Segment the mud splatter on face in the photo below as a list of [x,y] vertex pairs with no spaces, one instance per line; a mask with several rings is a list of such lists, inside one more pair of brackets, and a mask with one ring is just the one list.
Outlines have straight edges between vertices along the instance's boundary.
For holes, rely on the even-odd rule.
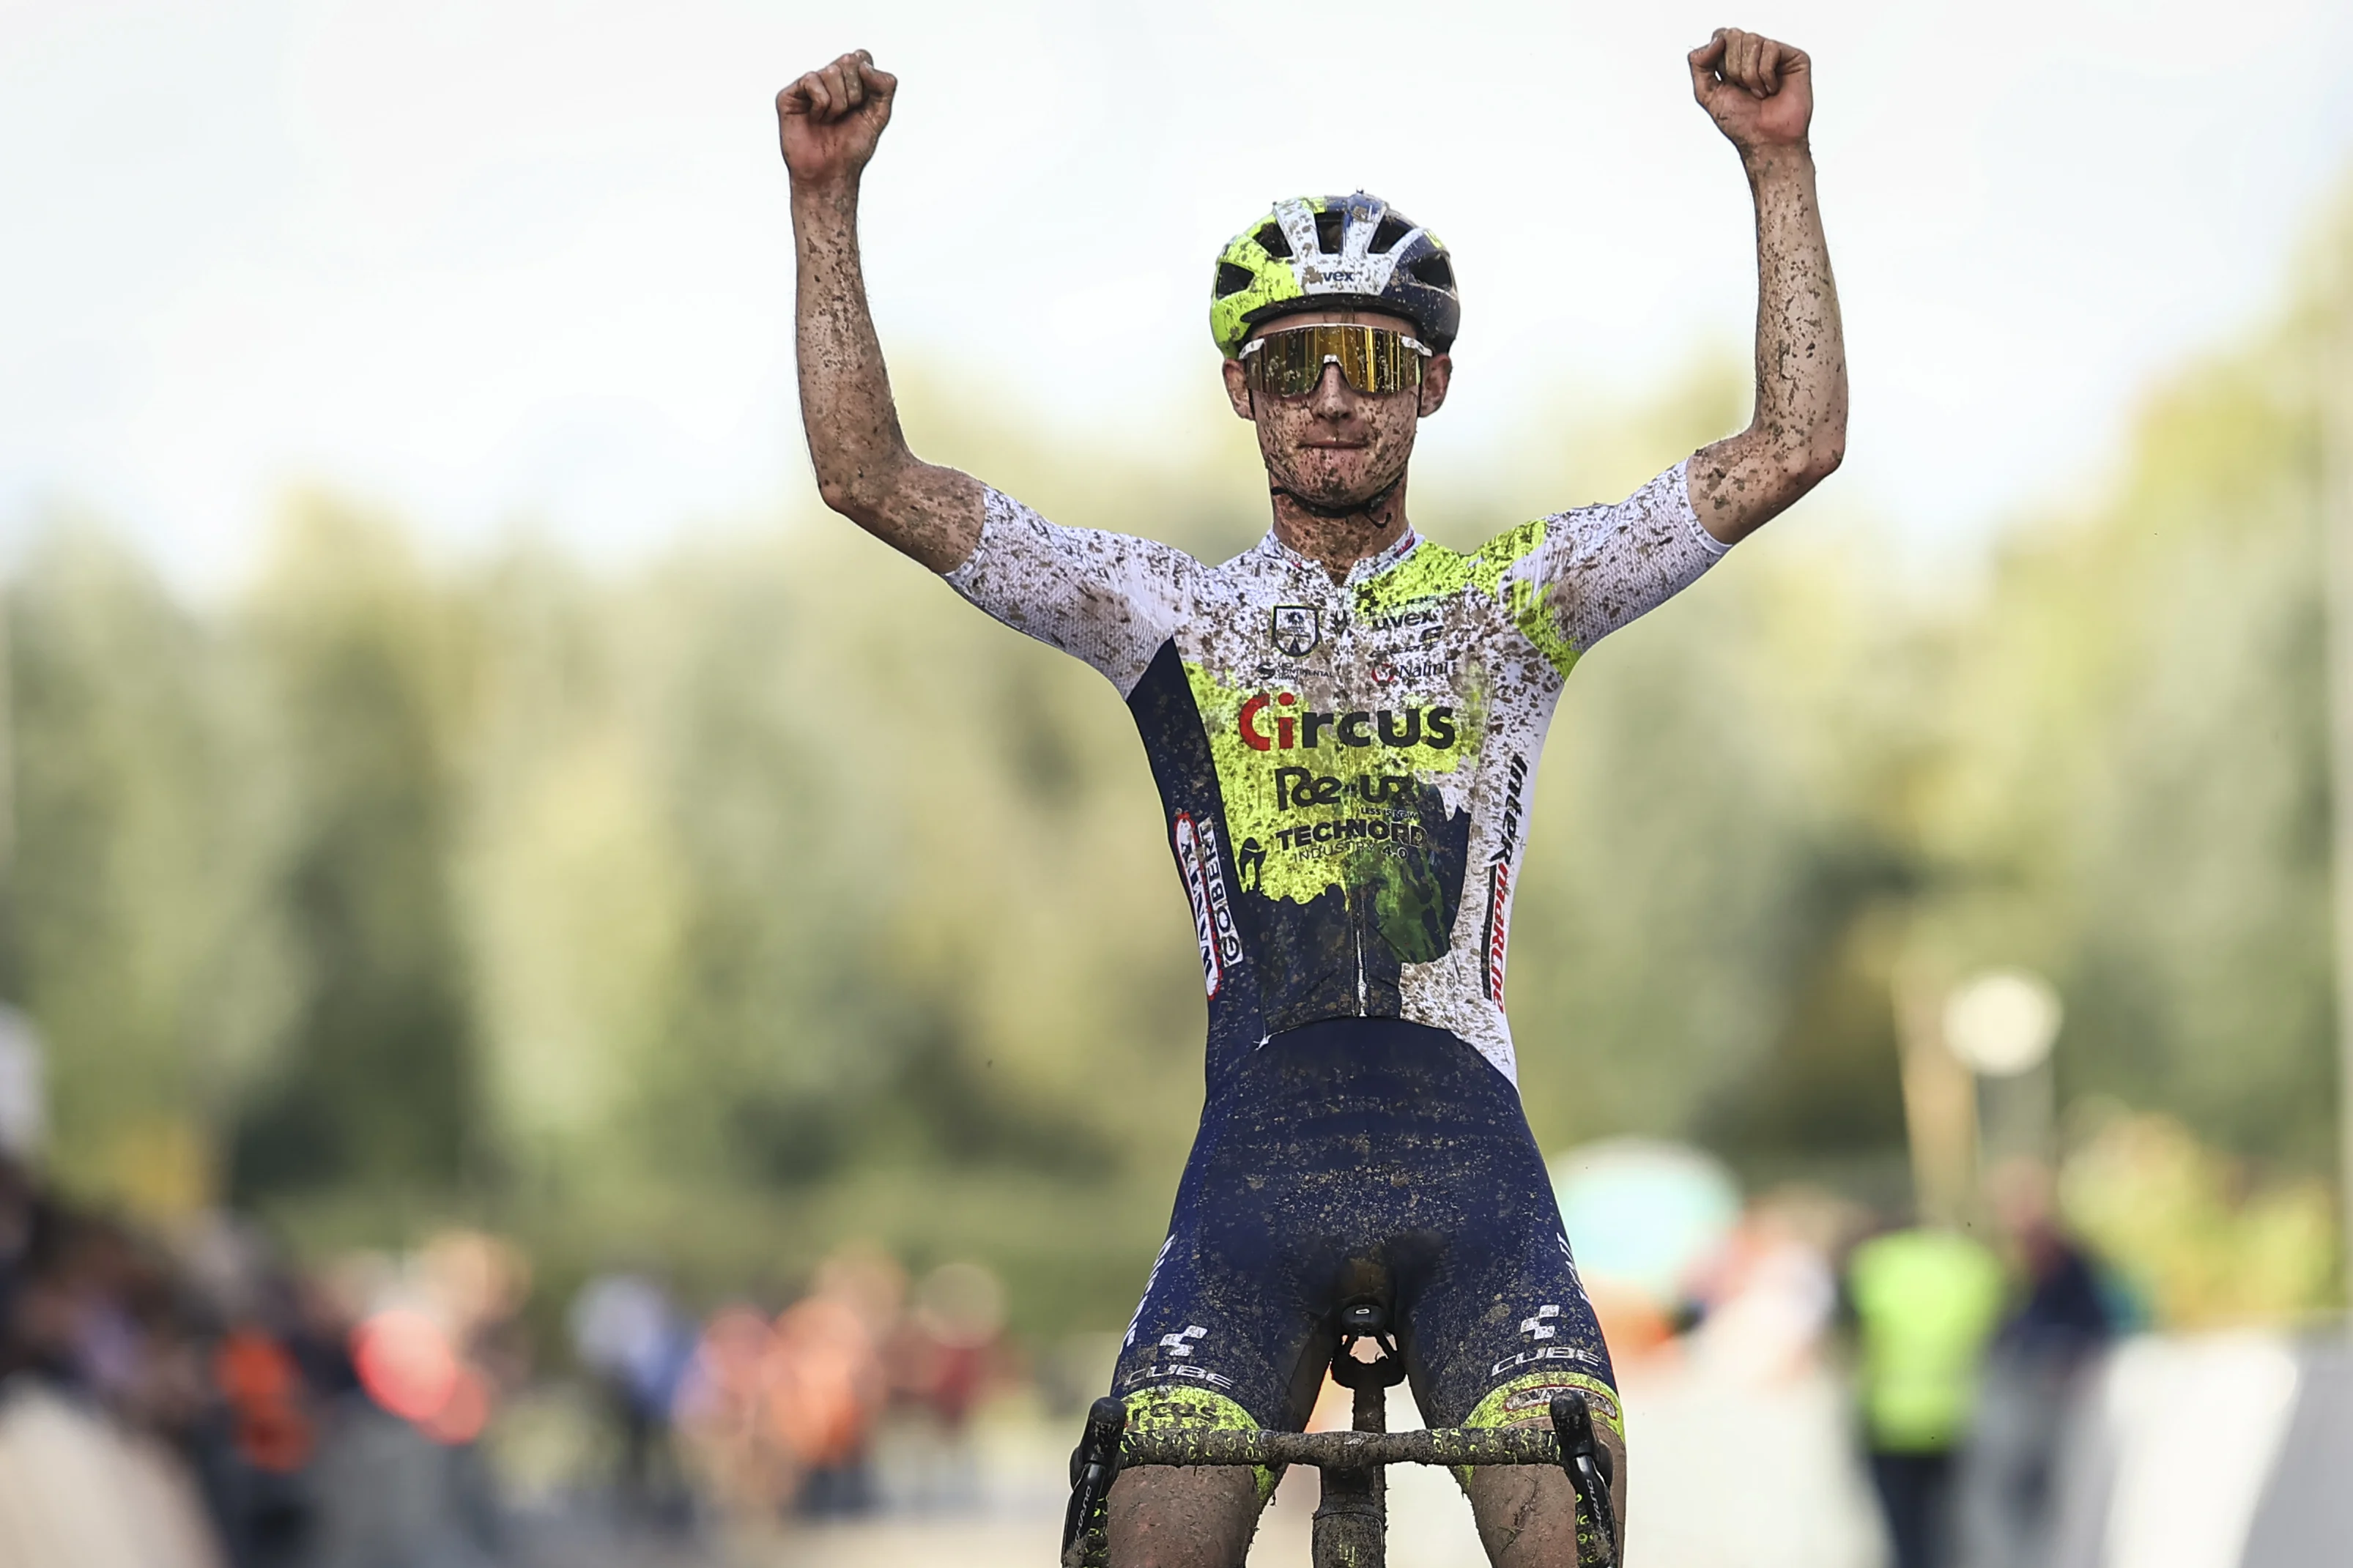
[[1337,509],[1359,506],[1394,487],[1403,476],[1413,451],[1419,416],[1417,393],[1402,392],[1377,396],[1359,394],[1345,385],[1336,366],[1329,366],[1317,391],[1298,398],[1253,397],[1252,407],[1261,453],[1273,485],[1321,508]]

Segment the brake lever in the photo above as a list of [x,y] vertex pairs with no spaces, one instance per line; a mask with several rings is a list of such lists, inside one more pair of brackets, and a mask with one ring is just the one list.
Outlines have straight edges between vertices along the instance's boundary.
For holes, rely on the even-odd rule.
[[1580,1553],[1580,1560],[1593,1568],[1616,1568],[1614,1524],[1609,1474],[1601,1463],[1588,1402],[1583,1393],[1572,1391],[1555,1395],[1550,1404],[1550,1416],[1563,1466],[1582,1509],[1592,1527],[1594,1554]]
[[1063,1561],[1070,1562],[1073,1544],[1083,1539],[1092,1545],[1102,1541],[1110,1488],[1119,1470],[1121,1441],[1127,1415],[1122,1402],[1107,1397],[1096,1400],[1091,1407],[1081,1440],[1071,1457],[1071,1496],[1067,1510],[1062,1539]]

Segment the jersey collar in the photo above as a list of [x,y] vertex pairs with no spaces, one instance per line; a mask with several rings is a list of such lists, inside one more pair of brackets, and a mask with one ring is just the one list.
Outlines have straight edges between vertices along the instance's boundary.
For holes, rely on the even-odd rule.
[[[1420,542],[1418,531],[1409,525],[1398,540],[1377,553],[1355,562],[1340,586],[1353,587],[1390,570],[1407,558]],[[1322,563],[1289,547],[1271,527],[1260,549],[1288,563],[1312,572],[1319,581],[1328,584],[1332,581]]]

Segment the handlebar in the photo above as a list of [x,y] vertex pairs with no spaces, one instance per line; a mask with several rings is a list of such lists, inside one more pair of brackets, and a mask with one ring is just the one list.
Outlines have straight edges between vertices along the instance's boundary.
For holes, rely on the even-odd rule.
[[1394,1432],[1362,1430],[1297,1433],[1266,1430],[1181,1428],[1151,1432],[1125,1432],[1124,1407],[1110,1398],[1096,1402],[1071,1464],[1073,1494],[1064,1527],[1064,1563],[1097,1562],[1088,1547],[1099,1542],[1111,1480],[1119,1470],[1145,1467],[1311,1465],[1329,1472],[1361,1476],[1396,1463],[1456,1466],[1557,1465],[1567,1473],[1579,1507],[1584,1560],[1597,1568],[1615,1568],[1610,1489],[1583,1395],[1572,1393],[1556,1396],[1549,1412],[1552,1427],[1439,1428]]
[[[1070,1467],[1072,1492],[1065,1520],[1062,1562],[1066,1568],[1103,1568],[1108,1497],[1118,1472],[1142,1467],[1314,1465],[1324,1472],[1324,1499],[1315,1517],[1316,1563],[1384,1562],[1383,1467],[1402,1463],[1461,1467],[1556,1465],[1565,1471],[1575,1493],[1581,1561],[1591,1568],[1616,1568],[1609,1479],[1583,1394],[1572,1390],[1556,1394],[1549,1405],[1550,1430],[1531,1426],[1424,1429],[1393,1433],[1383,1430],[1383,1392],[1405,1379],[1405,1366],[1383,1301],[1364,1297],[1344,1304],[1334,1317],[1339,1338],[1331,1368],[1334,1378],[1355,1394],[1355,1430],[1314,1433],[1192,1427],[1131,1433],[1122,1402],[1108,1397],[1095,1401]],[[1356,1349],[1367,1342],[1379,1352],[1372,1361],[1357,1358]]]
[[1387,1433],[1336,1431],[1311,1433],[1205,1428],[1124,1434],[1119,1450],[1122,1469],[1142,1466],[1279,1466],[1299,1464],[1326,1468],[1351,1468],[1404,1463],[1453,1466],[1560,1465],[1560,1447],[1553,1432],[1525,1426],[1502,1428],[1440,1428]]

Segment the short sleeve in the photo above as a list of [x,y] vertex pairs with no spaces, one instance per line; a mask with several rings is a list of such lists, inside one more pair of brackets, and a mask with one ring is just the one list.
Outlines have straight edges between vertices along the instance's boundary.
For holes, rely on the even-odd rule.
[[966,561],[944,576],[959,595],[1000,622],[1085,661],[1113,681],[1124,697],[1132,690],[1158,650],[1187,616],[1202,568],[1190,555],[1166,544],[1126,535],[1057,526],[1003,493],[986,488],[982,537]]
[[1686,487],[1687,462],[1674,465],[1620,503],[1571,510],[1546,519],[1543,540],[1523,565],[1553,631],[1579,655],[1697,580],[1729,547],[1709,534],[1697,518]]

